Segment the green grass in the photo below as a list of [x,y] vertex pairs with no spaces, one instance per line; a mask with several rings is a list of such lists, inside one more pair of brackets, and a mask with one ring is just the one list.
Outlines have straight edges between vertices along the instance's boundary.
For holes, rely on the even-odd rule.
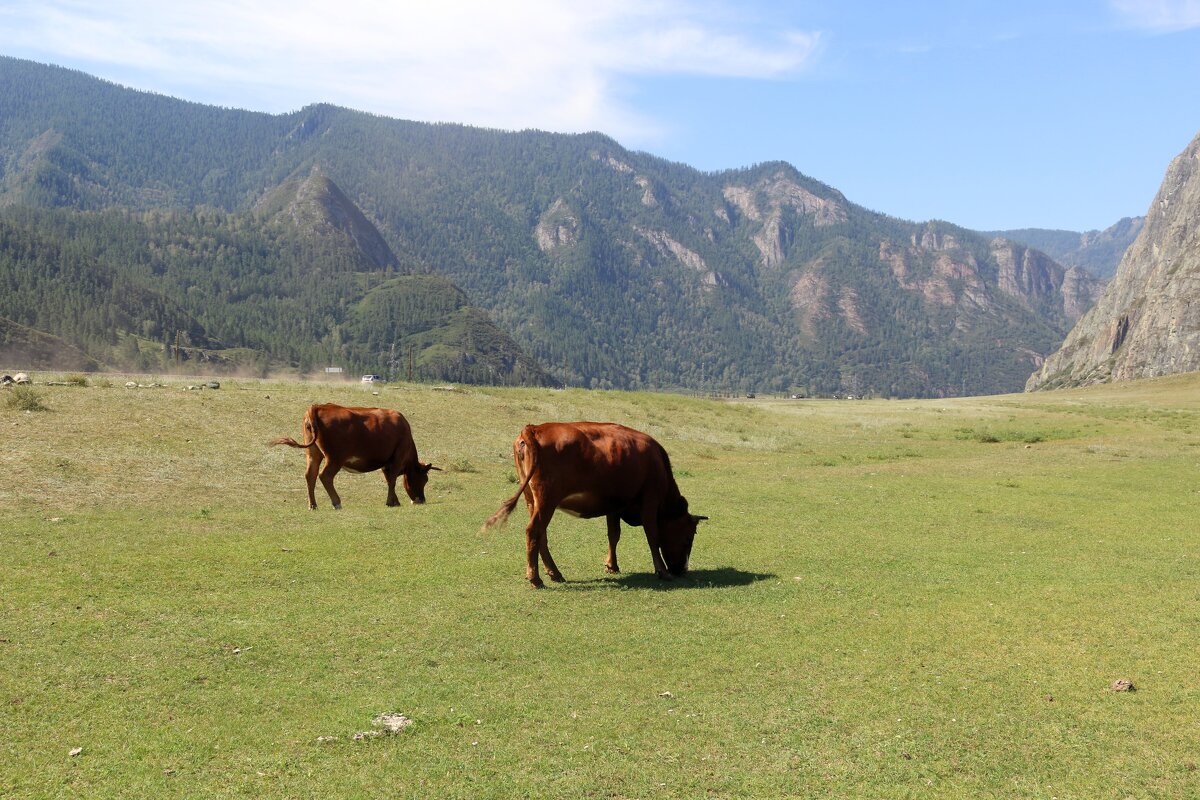
[[[710,401],[670,395],[223,381],[219,391],[101,385],[41,388],[48,412],[0,411],[0,513],[0,797],[918,797],[1182,797],[1200,794],[1200,591],[1200,375],[1076,391],[941,401]],[[553,419],[609,419],[644,429],[664,442],[694,512],[711,516],[698,535],[689,578],[665,584],[654,578],[641,529],[624,530],[620,576],[604,574],[604,522],[555,516],[549,542],[568,582],[534,592],[524,582],[523,512],[506,529],[481,535],[478,527],[514,489],[510,443],[523,424]],[[299,431],[304,408],[313,400],[397,407],[411,420],[421,458],[435,463],[424,507],[387,508],[380,475],[339,475],[344,511],[334,512],[318,486],[318,511],[306,511],[302,453],[264,443]],[[383,712],[402,712],[415,723],[398,735],[351,739]],[[1115,679],[1132,678],[1138,692],[1110,692]]]
[[42,401],[42,395],[38,390],[28,385],[16,385],[3,389],[4,407],[10,411],[27,412],[37,412],[49,410]]

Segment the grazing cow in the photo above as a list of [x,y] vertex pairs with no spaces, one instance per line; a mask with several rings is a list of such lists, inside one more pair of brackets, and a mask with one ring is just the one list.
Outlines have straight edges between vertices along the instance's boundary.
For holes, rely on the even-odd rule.
[[483,531],[505,521],[523,493],[531,516],[526,532],[528,581],[536,588],[543,586],[537,563],[539,553],[552,582],[564,581],[548,549],[547,527],[556,508],[582,518],[607,517],[609,546],[605,571],[619,573],[616,552],[621,522],[644,527],[656,574],[663,579],[686,573],[698,521],[708,518],[688,513],[688,502],[679,492],[665,448],[647,434],[613,423],[577,422],[526,426],[514,442],[514,458],[521,487],[483,526]]
[[407,420],[397,411],[379,408],[345,407],[333,404],[313,404],[306,412],[303,425],[305,442],[301,443],[287,436],[271,440],[270,445],[285,445],[306,450],[307,462],[306,477],[310,510],[316,508],[315,485],[318,475],[335,509],[341,509],[340,498],[334,488],[333,479],[342,468],[358,474],[382,469],[388,487],[387,507],[400,505],[394,486],[398,476],[402,476],[404,489],[414,504],[425,503],[424,489],[427,483],[429,471],[440,469],[420,462]]

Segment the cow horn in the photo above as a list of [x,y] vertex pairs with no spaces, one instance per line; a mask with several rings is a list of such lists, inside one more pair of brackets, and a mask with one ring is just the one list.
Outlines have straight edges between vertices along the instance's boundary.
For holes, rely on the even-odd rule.
[[427,472],[432,470],[435,471],[444,471],[440,468],[435,466],[430,463],[421,465],[422,469]]
[[709,517],[700,515],[692,515],[694,521],[697,522],[709,520]]

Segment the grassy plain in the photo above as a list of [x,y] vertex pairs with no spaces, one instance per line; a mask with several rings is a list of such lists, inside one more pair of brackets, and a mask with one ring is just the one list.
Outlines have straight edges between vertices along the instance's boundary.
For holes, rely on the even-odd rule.
[[[937,401],[720,401],[654,394],[386,386],[225,381],[221,390],[80,385],[38,387],[42,411],[0,406],[0,797],[975,797],[1187,797],[1200,792],[1200,375],[1077,391]],[[550,547],[569,582],[533,592],[523,580],[523,510],[502,530],[480,535],[479,526],[514,489],[510,442],[525,422],[608,419],[649,431],[666,445],[693,511],[705,515],[688,578],[664,584],[653,577],[642,531],[625,529],[619,576],[604,575],[605,524],[558,515],[550,527]],[[334,512],[318,486],[318,511],[305,509],[302,453],[264,446],[269,437],[299,434],[302,412],[313,400],[398,408],[411,420],[421,457],[447,470],[431,476],[426,507],[385,508],[382,476],[339,475],[344,511]],[[415,723],[396,735],[353,739],[383,712],[402,712]],[[1130,678],[1138,691],[1118,694],[1109,685]]]

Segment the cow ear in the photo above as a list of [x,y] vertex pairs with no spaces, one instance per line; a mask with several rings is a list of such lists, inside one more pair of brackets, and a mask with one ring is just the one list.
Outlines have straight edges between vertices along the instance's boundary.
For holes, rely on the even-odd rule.
[[435,466],[430,463],[426,464],[422,464],[421,468],[427,473],[432,470],[437,471],[442,471],[441,469]]
[[696,515],[691,515],[694,522],[699,523],[700,521],[704,521],[710,519],[706,516]]

